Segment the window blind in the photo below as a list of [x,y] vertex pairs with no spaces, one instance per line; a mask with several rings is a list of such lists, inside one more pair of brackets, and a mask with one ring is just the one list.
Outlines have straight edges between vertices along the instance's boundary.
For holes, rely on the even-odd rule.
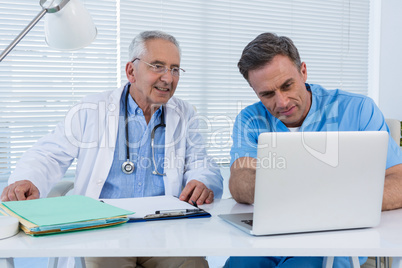
[[[21,155],[38,139],[53,129],[71,106],[84,96],[91,93],[114,89],[127,82],[124,67],[128,59],[128,46],[134,36],[145,30],[163,30],[175,36],[181,44],[182,52],[181,66],[187,71],[181,78],[175,96],[187,100],[196,107],[201,124],[201,131],[207,143],[207,151],[218,163],[229,163],[230,137],[235,117],[244,107],[257,101],[255,94],[237,70],[237,64],[244,46],[262,32],[272,32],[292,38],[298,48],[302,59],[307,65],[309,83],[318,83],[329,89],[336,88],[367,95],[368,85],[369,14],[370,1],[362,0],[251,0],[247,1],[233,0],[169,0],[84,0],[84,4],[91,14],[98,29],[98,35],[94,43],[84,49],[73,52],[59,52],[47,47],[44,40],[43,21],[39,22],[6,58],[0,64],[0,179],[7,179]],[[0,4],[0,50],[4,49],[41,10],[37,1],[21,0],[17,2],[2,0]],[[72,166],[69,174],[75,172]]]
[[[69,108],[84,96],[92,93],[115,88],[120,79],[117,70],[119,59],[117,45],[117,16],[115,0],[88,0],[83,2],[91,14],[98,29],[98,36],[92,44],[84,49],[72,52],[64,52],[53,50],[46,45],[44,38],[44,18],[34,27],[0,64],[0,179],[7,179],[15,167],[16,163],[23,153],[33,145],[38,139],[54,129],[57,123],[62,120]],[[17,2],[9,0],[2,0],[0,4],[0,49],[3,50],[41,10],[39,1],[21,0]],[[75,169],[74,164],[67,175],[72,175]]]
[[[368,87],[369,11],[369,1],[359,0],[332,0],[328,1],[316,0],[251,0],[247,1],[235,0],[216,0],[212,1],[196,0],[138,0],[121,2],[121,51],[122,68],[128,59],[127,48],[133,37],[141,31],[157,29],[165,31],[175,36],[181,44],[182,52],[181,67],[187,71],[181,78],[175,95],[195,105],[200,116],[202,131],[206,140],[209,154],[221,163],[228,163],[231,141],[230,137],[235,117],[244,107],[258,101],[256,95],[237,70],[237,63],[245,46],[261,32],[272,32],[290,37],[298,47],[302,59],[307,65],[309,83],[317,83],[329,89],[337,88],[358,93],[367,94]],[[123,72],[122,81],[126,80]]]

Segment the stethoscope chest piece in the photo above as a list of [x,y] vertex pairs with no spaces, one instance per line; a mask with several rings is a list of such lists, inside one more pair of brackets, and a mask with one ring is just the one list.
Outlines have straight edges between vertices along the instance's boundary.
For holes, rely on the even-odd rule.
[[122,169],[123,173],[128,174],[132,174],[134,170],[134,164],[130,161],[129,160],[125,162],[122,165]]

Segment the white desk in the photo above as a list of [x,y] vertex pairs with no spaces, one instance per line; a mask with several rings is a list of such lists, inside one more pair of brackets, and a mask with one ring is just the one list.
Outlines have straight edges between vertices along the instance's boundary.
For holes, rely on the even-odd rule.
[[37,237],[31,237],[22,232],[11,238],[0,240],[0,258],[21,257],[54,257],[77,256],[247,256],[389,256],[402,256],[402,209],[388,212],[383,212],[380,226],[374,228],[354,230],[311,233],[302,234],[255,237],[249,235],[221,220],[217,215],[222,213],[247,212],[252,210],[251,206],[236,204],[234,200],[217,200],[213,204],[202,206],[212,214],[211,218],[190,219],[129,223],[116,227]]

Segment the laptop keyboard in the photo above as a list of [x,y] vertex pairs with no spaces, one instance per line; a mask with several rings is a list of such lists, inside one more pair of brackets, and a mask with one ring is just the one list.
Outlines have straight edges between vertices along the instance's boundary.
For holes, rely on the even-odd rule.
[[251,226],[253,226],[253,220],[242,220],[240,221]]

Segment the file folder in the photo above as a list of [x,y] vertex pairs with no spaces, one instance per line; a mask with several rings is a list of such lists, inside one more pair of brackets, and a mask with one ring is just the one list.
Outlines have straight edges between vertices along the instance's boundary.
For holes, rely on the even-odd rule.
[[128,215],[133,214],[134,212],[116,207],[112,205],[100,202],[97,200],[89,197],[78,195],[73,195],[69,196],[65,196],[39,199],[22,201],[12,201],[0,203],[0,207],[9,215],[19,219],[21,229],[27,234],[32,235],[38,235],[58,233],[104,227],[122,224],[128,221]]

